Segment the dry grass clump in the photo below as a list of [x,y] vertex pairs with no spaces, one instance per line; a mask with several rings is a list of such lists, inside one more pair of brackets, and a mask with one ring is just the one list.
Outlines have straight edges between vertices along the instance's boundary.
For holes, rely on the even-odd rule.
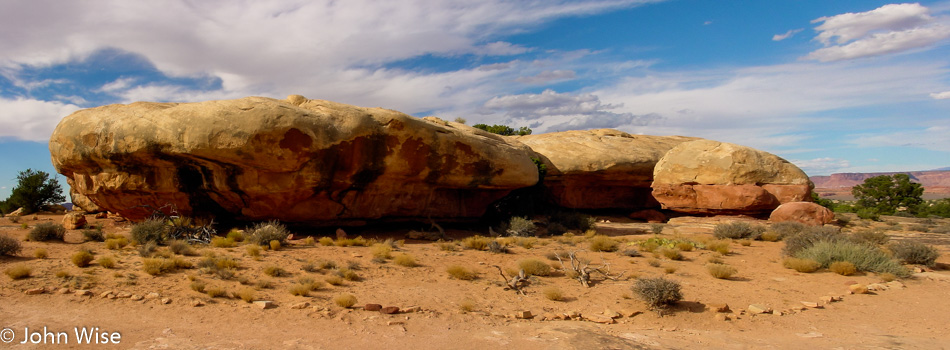
[[524,270],[526,274],[536,276],[550,276],[553,270],[551,265],[541,260],[532,258],[523,259],[518,262],[518,267],[522,270]]
[[115,268],[117,263],[116,262],[114,258],[110,257],[104,257],[100,257],[97,261],[97,264],[102,267],[110,269]]
[[715,278],[720,279],[727,279],[731,277],[737,273],[737,269],[731,266],[725,264],[717,263],[706,265],[708,273]]
[[554,286],[550,286],[542,289],[542,294],[549,300],[556,301],[560,301],[564,300],[564,296],[562,291],[558,287]]
[[415,259],[412,255],[404,254],[399,254],[394,257],[393,262],[398,265],[406,267],[415,267],[419,266]]
[[17,239],[4,235],[0,234],[0,255],[13,256],[17,255],[21,251],[22,247],[20,243]]
[[264,274],[273,277],[286,277],[292,275],[287,271],[279,266],[273,265],[269,265],[271,266],[266,266],[263,270]]
[[334,241],[334,245],[339,247],[362,246],[366,246],[370,244],[370,242],[361,236],[355,237],[357,238],[352,238],[338,237],[336,241]]
[[393,249],[391,245],[382,243],[377,243],[370,246],[370,251],[373,257],[379,259],[392,259],[392,251]]
[[245,240],[245,236],[243,231],[235,229],[232,229],[227,233],[226,238],[232,241],[233,242],[242,242]]
[[754,226],[742,221],[737,221],[735,222],[719,224],[714,227],[713,236],[720,239],[745,239],[743,238],[752,239],[757,239],[765,229],[760,226]]
[[81,268],[88,267],[95,258],[92,252],[87,250],[81,250],[71,256],[71,261],[77,266]]
[[205,290],[207,286],[205,282],[200,281],[196,280],[197,281],[193,281],[190,285],[190,289],[199,293],[205,293]]
[[270,250],[275,251],[280,250],[282,246],[281,242],[277,240],[272,240],[269,242],[269,246]]
[[712,255],[707,259],[707,263],[714,264],[724,264],[724,260],[721,257],[721,255]]
[[855,265],[850,262],[844,261],[837,261],[829,264],[829,270],[840,275],[847,276],[852,275],[857,272]]
[[838,241],[820,241],[798,252],[795,257],[814,260],[820,263],[825,268],[837,261],[846,261],[852,263],[858,271],[883,272],[889,272],[899,276],[906,276],[910,273],[898,262],[893,259],[878,247],[862,243],[858,243],[848,240]]
[[129,240],[123,236],[119,236],[112,238],[107,238],[105,241],[105,245],[107,249],[114,250],[118,250],[123,248],[129,245]]
[[649,241],[640,242],[639,246],[641,251],[648,252],[652,253],[653,252],[660,247],[659,243],[651,240],[647,240]]
[[249,230],[250,234],[245,236],[245,238],[249,243],[261,246],[269,245],[271,241],[275,240],[282,243],[285,243],[287,238],[290,234],[286,227],[277,221],[272,221],[270,222],[259,223]]
[[315,244],[315,239],[311,236],[309,236],[304,239],[303,244],[307,246],[314,246]]
[[337,265],[334,261],[324,260],[318,260],[315,265],[318,269],[323,270],[336,269]]
[[256,245],[247,245],[245,249],[248,256],[249,256],[256,259],[260,257],[261,255],[261,251],[260,246]]
[[674,304],[683,299],[680,284],[674,281],[662,278],[643,278],[637,280],[631,288],[632,292],[648,305],[651,309],[657,309]]
[[665,274],[671,274],[675,273],[678,269],[679,268],[675,265],[670,264],[663,266]]
[[461,242],[462,247],[466,249],[479,250],[485,250],[492,239],[478,235],[473,236],[464,238]]
[[30,267],[26,265],[16,265],[11,267],[4,270],[4,273],[13,280],[17,280],[26,278],[30,277],[32,271]]
[[676,260],[678,261],[684,258],[679,249],[663,247],[658,250],[657,252],[664,257],[671,260]]
[[338,306],[344,308],[349,308],[356,304],[357,299],[354,295],[346,293],[342,293],[344,294],[339,294],[333,298],[333,302]]
[[191,263],[180,257],[174,257],[172,258],[143,258],[143,271],[151,275],[156,276],[166,273],[174,272],[179,269],[194,267]]
[[759,236],[759,240],[760,240],[768,242],[775,242],[781,240],[783,236],[774,231],[769,230],[764,232]]
[[886,272],[878,275],[879,278],[884,282],[889,282],[893,281],[897,279],[897,276],[892,273],[888,273]]
[[933,246],[913,241],[900,241],[888,247],[896,259],[908,264],[918,264],[933,267],[936,265],[936,259],[941,255]]
[[309,293],[311,290],[310,286],[304,284],[298,283],[293,285],[289,288],[290,293],[295,296],[301,296],[305,297],[309,296]]
[[681,251],[687,252],[692,251],[694,250],[695,246],[696,245],[692,242],[686,241],[680,241],[675,244],[675,248]]
[[66,230],[62,225],[51,222],[41,222],[34,227],[26,236],[26,241],[43,241],[54,240],[63,241]]
[[447,267],[446,272],[453,278],[460,280],[473,280],[477,277],[477,273],[463,266],[459,265],[451,265]]
[[797,234],[806,228],[806,225],[798,222],[790,221],[785,222],[780,222],[771,224],[768,230],[762,233],[760,239],[764,241],[778,241],[790,236]]
[[811,273],[816,271],[821,268],[821,264],[815,260],[807,259],[803,259],[790,257],[783,260],[783,266],[787,268],[792,269],[798,272],[805,273]]
[[453,242],[437,241],[439,242],[436,242],[437,247],[442,251],[447,251],[452,252],[457,250],[457,244]]
[[46,259],[48,256],[48,251],[44,248],[39,248],[34,251],[34,257],[38,258],[39,259]]
[[336,271],[336,274],[346,280],[351,281],[360,281],[361,277],[351,268],[341,268]]
[[590,240],[589,247],[591,251],[600,252],[613,252],[618,250],[619,245],[619,241],[610,237],[603,235],[594,235]]
[[333,239],[329,237],[321,237],[320,239],[319,237],[318,243],[323,246],[332,246],[334,243]]
[[706,249],[712,251],[716,252],[722,255],[728,255],[730,252],[730,240],[719,240],[711,241],[706,244]]
[[476,310],[477,309],[476,305],[474,301],[470,299],[464,299],[463,301],[459,303],[459,307],[460,311],[465,312],[472,312]]
[[742,246],[747,246],[745,247],[751,246],[752,242],[752,240],[748,239],[743,239],[736,241]]
[[187,242],[183,240],[174,240],[168,243],[168,247],[171,252],[178,255],[191,256],[195,256],[198,254],[193,247]]
[[223,237],[213,237],[211,241],[211,245],[214,247],[219,248],[227,248],[234,247],[235,245],[235,241],[229,238]]
[[324,280],[326,283],[334,286],[338,286],[343,284],[343,278],[339,276],[333,275],[331,276],[327,276]]
[[227,293],[227,291],[225,288],[217,286],[213,286],[215,287],[207,288],[205,292],[209,297],[215,298],[220,297],[225,297]]
[[84,242],[103,242],[105,239],[101,226],[97,226],[87,229],[83,229],[81,232],[83,236]]
[[256,298],[256,292],[254,289],[245,287],[235,293],[235,297],[236,296],[247,303],[252,303]]
[[132,240],[138,244],[145,244],[150,242],[160,244],[164,242],[167,236],[168,227],[164,221],[156,219],[149,219],[147,220],[132,226],[130,233]]
[[854,232],[850,234],[851,239],[855,241],[868,243],[876,245],[882,245],[886,244],[889,240],[889,236],[882,230],[876,229],[862,229]]

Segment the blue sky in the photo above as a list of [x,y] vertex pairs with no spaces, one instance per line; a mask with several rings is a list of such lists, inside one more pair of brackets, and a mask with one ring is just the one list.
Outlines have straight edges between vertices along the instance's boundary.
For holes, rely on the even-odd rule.
[[538,132],[608,127],[641,134],[697,136],[765,149],[792,161],[812,175],[846,172],[925,170],[950,166],[950,1],[897,2],[836,0],[709,1],[705,0],[461,1],[81,1],[32,0],[0,2],[0,198],[7,198],[18,171],[29,168],[53,172],[46,143],[58,120],[76,110],[105,104],[141,101],[193,101],[236,98],[253,95],[281,98],[295,94],[364,106],[392,108],[417,116],[462,117],[473,123],[498,123],[531,127]]

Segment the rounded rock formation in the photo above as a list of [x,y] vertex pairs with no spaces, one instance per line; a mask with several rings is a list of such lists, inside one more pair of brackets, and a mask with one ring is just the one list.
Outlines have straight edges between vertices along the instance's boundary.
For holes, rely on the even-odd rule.
[[781,205],[774,210],[769,217],[769,221],[778,222],[793,221],[808,225],[819,226],[832,223],[835,219],[835,214],[829,209],[812,202],[789,202]]
[[386,218],[469,218],[482,216],[488,205],[515,189],[534,185],[538,180],[537,168],[530,158],[530,150],[522,144],[457,123],[418,119],[396,111],[377,108],[364,108],[294,95],[285,100],[258,97],[194,103],[161,103],[139,102],[126,105],[112,105],[78,111],[60,121],[51,138],[50,149],[54,166],[67,180],[73,190],[101,208],[134,220],[142,220],[161,207],[174,208],[182,215],[249,221],[278,219],[286,222],[327,225]]
[[634,135],[611,129],[581,130],[522,136],[516,139],[532,148],[546,167],[547,172],[542,180],[552,199],[560,206],[581,209],[602,209],[606,208],[631,209],[658,208],[660,204],[652,197],[650,185],[653,181],[654,167],[663,155],[678,144],[695,139],[691,137]]
[[654,168],[653,196],[662,204],[663,208],[691,214],[739,214],[756,215],[767,214],[783,203],[803,201],[810,197],[811,184],[806,174],[796,166],[773,154],[734,144],[708,140],[696,140],[679,144],[663,156]]

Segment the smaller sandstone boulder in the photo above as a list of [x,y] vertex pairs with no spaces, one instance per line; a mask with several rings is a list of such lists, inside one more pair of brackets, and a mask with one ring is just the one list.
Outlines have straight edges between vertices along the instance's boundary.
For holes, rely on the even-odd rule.
[[771,313],[772,309],[766,306],[759,304],[753,304],[748,307],[748,309],[749,313],[754,314],[758,314]]
[[867,294],[868,292],[868,288],[866,285],[862,284],[854,284],[849,286],[849,291],[853,294]]
[[835,217],[834,213],[829,209],[815,203],[809,202],[789,202],[781,205],[771,213],[769,220],[773,222],[782,222],[793,221],[808,225],[819,226],[832,223]]
[[367,304],[364,306],[364,310],[367,311],[379,311],[382,309],[382,305],[378,304]]
[[399,312],[399,308],[394,306],[390,306],[388,307],[384,307],[379,310],[381,313],[386,314],[395,314]]
[[83,214],[78,212],[70,212],[64,216],[62,223],[65,229],[69,230],[73,230],[83,228],[87,224],[87,220]]

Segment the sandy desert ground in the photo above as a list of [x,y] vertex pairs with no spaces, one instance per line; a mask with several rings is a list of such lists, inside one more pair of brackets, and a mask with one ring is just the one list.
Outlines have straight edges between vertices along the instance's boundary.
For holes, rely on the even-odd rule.
[[[518,348],[523,349],[936,349],[950,347],[950,254],[950,234],[910,231],[922,219],[885,217],[883,222],[851,221],[855,224],[884,228],[892,240],[914,239],[936,245],[942,254],[935,269],[885,285],[888,289],[849,295],[848,285],[881,283],[881,277],[872,273],[843,276],[825,270],[806,274],[782,267],[782,242],[753,241],[748,247],[734,241],[723,261],[739,270],[731,279],[715,279],[704,266],[717,253],[701,249],[683,252],[684,260],[674,261],[643,252],[641,257],[631,257],[615,252],[590,252],[588,239],[581,234],[572,239],[547,237],[535,240],[530,248],[512,245],[507,255],[460,248],[448,252],[432,241],[407,240],[391,253],[412,255],[420,266],[404,268],[393,261],[373,262],[373,248],[308,245],[301,237],[335,236],[332,230],[296,231],[294,240],[277,251],[266,250],[255,260],[242,244],[230,248],[196,247],[196,255],[182,257],[196,266],[207,255],[233,258],[240,266],[228,280],[193,267],[155,276],[143,272],[142,259],[134,246],[112,251],[101,242],[83,242],[80,230],[67,231],[65,242],[25,242],[19,257],[0,257],[0,271],[23,264],[31,268],[31,277],[17,280],[0,275],[0,328],[9,328],[16,337],[2,349],[97,348],[103,344],[79,344],[73,333],[75,327],[97,327],[102,332],[122,334],[120,342],[107,347],[138,349],[373,349],[377,348],[444,349]],[[535,258],[560,267],[546,255],[575,250],[581,257],[610,264],[612,273],[625,272],[620,280],[599,280],[587,288],[556,269],[552,276],[532,278],[523,295],[504,288],[494,264],[510,270],[522,259]],[[650,309],[629,290],[635,278],[663,276],[682,284],[684,299],[661,316]],[[615,217],[599,217],[597,232],[621,240],[621,252],[635,242],[654,237],[650,225]],[[712,218],[678,218],[665,225],[661,237],[707,241],[715,223],[746,218],[716,217]],[[289,289],[303,280],[321,282],[333,277],[331,269],[304,271],[307,265],[319,266],[322,261],[352,268],[360,279],[333,286],[325,283],[307,296],[294,296]],[[33,226],[43,221],[62,222],[61,214],[23,217],[18,224],[0,218],[0,233],[22,240]],[[97,265],[80,268],[71,263],[71,255],[84,248],[116,260],[112,269]],[[403,240],[408,228],[347,229],[349,237]],[[42,332],[43,326],[50,332],[69,332],[64,344],[22,344],[25,329]],[[103,223],[106,234],[129,235],[130,223],[89,217],[92,223]],[[452,279],[446,271],[449,265],[461,265],[479,274],[473,281]],[[231,295],[254,289],[254,299],[273,301],[274,308],[265,309]],[[195,281],[225,290],[224,296],[214,298],[191,289]],[[353,308],[338,307],[332,299],[342,293],[353,294],[358,300]],[[400,307],[400,313],[389,314],[361,309],[366,303]],[[447,231],[455,241],[479,233],[456,227]],[[290,276],[269,277],[264,270],[280,265]],[[554,287],[563,293],[562,301],[548,300],[545,291]],[[751,314],[752,303],[772,308],[773,313]],[[565,313],[582,315],[575,320],[545,320]],[[950,218],[930,222],[931,227],[950,227]],[[624,314],[605,325],[605,312]],[[726,303],[731,312],[716,313],[715,306]],[[47,258],[34,258],[36,249],[46,249]],[[530,320],[512,317],[525,311],[532,313]],[[821,308],[804,307],[803,301],[824,304]],[[825,303],[823,297],[841,297],[840,301]],[[41,287],[42,294],[26,294]]]

